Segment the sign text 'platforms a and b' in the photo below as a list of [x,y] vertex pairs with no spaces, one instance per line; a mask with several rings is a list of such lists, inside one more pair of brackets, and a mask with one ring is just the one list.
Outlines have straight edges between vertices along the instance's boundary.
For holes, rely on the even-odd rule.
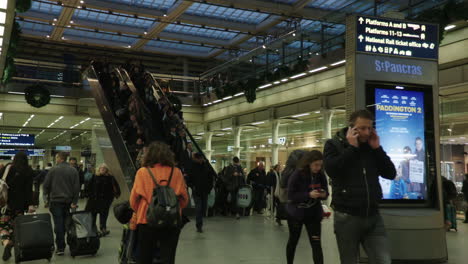
[[431,24],[425,24],[414,22],[383,18],[360,16],[356,16],[357,28],[357,51],[361,52],[385,55],[429,59],[438,60],[438,29],[437,25]]

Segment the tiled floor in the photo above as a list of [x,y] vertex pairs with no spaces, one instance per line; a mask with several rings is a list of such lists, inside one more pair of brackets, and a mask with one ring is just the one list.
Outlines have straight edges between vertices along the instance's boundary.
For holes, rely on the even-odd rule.
[[[193,264],[272,264],[285,264],[285,247],[288,235],[287,225],[278,226],[268,218],[263,216],[251,216],[238,221],[233,218],[220,217],[208,218],[205,225],[205,232],[201,234],[195,232],[194,222],[189,223],[182,231],[178,249],[176,263]],[[101,249],[96,257],[78,257],[72,260],[67,251],[65,256],[53,258],[52,263],[74,263],[91,264],[118,263],[117,254],[120,241],[121,227],[110,215],[109,224],[111,232],[110,236],[101,239]],[[460,223],[458,233],[453,232],[447,233],[449,254],[449,264],[461,264],[468,263],[468,225]],[[339,264],[337,253],[336,244],[333,238],[331,220],[324,220],[322,242],[326,264]],[[296,263],[312,263],[310,247],[304,231],[296,253]],[[48,262],[46,260],[28,262],[32,264]],[[6,263],[15,263],[13,259]]]

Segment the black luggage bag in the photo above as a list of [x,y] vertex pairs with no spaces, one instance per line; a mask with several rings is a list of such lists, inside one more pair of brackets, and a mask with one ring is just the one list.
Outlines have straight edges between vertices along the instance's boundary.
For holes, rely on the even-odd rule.
[[72,257],[78,256],[89,255],[95,255],[99,249],[100,245],[100,239],[98,235],[97,228],[91,213],[86,211],[77,211],[71,213],[71,216],[69,220],[67,234],[67,243],[69,246],[70,252]]
[[44,259],[51,260],[54,250],[54,238],[51,217],[47,212],[46,214],[42,214],[22,215],[17,217],[14,222],[15,229],[14,236],[14,241],[15,263],[19,263],[25,261]]

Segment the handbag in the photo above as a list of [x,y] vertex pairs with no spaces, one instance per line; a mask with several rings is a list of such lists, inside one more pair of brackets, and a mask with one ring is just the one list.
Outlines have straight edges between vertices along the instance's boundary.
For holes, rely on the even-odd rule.
[[122,224],[127,224],[131,219],[133,215],[133,210],[130,206],[129,200],[124,202],[118,203],[114,206],[113,210],[115,218]]

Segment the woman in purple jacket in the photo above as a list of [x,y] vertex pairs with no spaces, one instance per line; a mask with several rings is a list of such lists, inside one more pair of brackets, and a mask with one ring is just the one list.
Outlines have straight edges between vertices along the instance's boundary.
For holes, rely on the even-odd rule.
[[289,238],[286,251],[287,255],[287,263],[290,264],[294,263],[295,250],[301,234],[302,226],[305,225],[312,249],[314,264],[324,264],[321,243],[321,221],[323,217],[323,211],[321,201],[328,197],[328,185],[326,177],[322,171],[323,156],[320,151],[314,150],[305,154],[298,164],[298,168],[290,177],[288,183],[288,200],[287,209],[289,216],[288,222],[289,234]]

